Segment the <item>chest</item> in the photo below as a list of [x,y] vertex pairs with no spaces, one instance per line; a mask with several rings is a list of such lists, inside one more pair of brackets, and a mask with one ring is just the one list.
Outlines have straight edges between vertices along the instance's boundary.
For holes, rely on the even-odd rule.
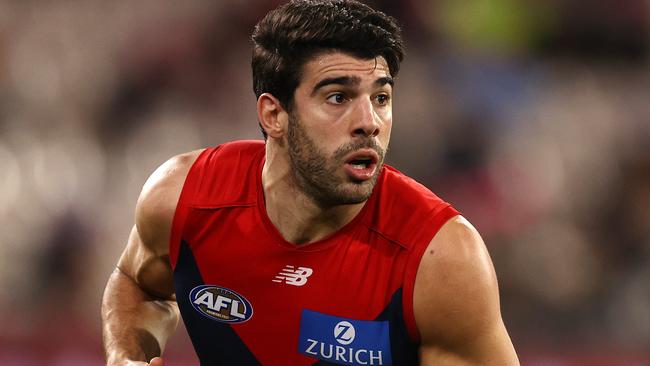
[[371,355],[386,357],[390,349],[389,320],[379,320],[391,303],[401,304],[400,288],[402,284],[406,259],[402,249],[362,226],[330,239],[313,247],[293,248],[277,240],[261,225],[256,225],[255,211],[250,210],[200,210],[194,213],[185,233],[181,251],[185,251],[175,270],[175,279],[179,304],[190,335],[203,327],[228,327],[255,352],[257,359],[264,358],[269,362],[281,352],[283,357],[298,360],[326,359],[330,357],[351,360],[357,355],[362,364]]
[[361,225],[329,238],[323,242],[298,248],[279,241],[264,226],[260,225],[255,210],[201,210],[195,213],[192,225],[185,236],[204,283],[217,285],[238,291],[254,302],[264,304],[264,308],[273,311],[309,308],[318,308],[360,317],[377,315],[401,284],[405,263],[404,250]]

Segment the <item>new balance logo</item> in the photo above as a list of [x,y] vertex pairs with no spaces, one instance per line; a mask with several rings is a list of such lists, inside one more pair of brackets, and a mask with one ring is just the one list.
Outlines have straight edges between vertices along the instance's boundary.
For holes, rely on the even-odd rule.
[[312,275],[313,271],[311,268],[304,267],[300,267],[296,268],[291,265],[286,265],[275,277],[272,281],[280,283],[284,282],[284,283],[295,286],[302,286],[306,284],[309,276]]

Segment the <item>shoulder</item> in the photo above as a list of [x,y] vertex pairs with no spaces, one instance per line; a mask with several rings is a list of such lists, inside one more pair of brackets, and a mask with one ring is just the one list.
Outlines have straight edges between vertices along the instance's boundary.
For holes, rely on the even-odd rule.
[[480,235],[468,221],[459,216],[448,221],[431,241],[421,261],[416,279],[413,303],[416,322],[421,336],[420,351],[423,363],[446,365],[520,365],[517,356],[501,317],[497,281],[490,257]]
[[436,204],[443,201],[439,197],[426,187],[414,179],[408,176],[391,166],[385,164],[382,176],[382,183],[390,195],[396,203],[411,205],[423,206],[423,204]]
[[456,217],[446,223],[430,243],[421,261],[416,280],[413,301],[416,322],[421,336],[420,353],[423,364],[456,365],[483,365],[488,366],[519,365],[518,358],[501,317],[497,280],[488,252],[479,234],[469,222],[461,217]]
[[390,166],[385,166],[384,172],[381,179],[382,188],[379,195],[380,204],[382,210],[389,210],[397,214],[407,214],[415,220],[422,220],[426,221],[431,219],[442,210],[450,205],[435,194],[427,187]]
[[370,224],[373,230],[409,249],[420,243],[426,245],[438,230],[449,218],[459,214],[451,205],[440,198],[423,185],[389,166],[385,166],[379,181],[375,196],[375,213]]
[[427,341],[440,342],[464,342],[474,334],[481,334],[481,329],[493,326],[493,322],[500,319],[497,282],[492,263],[484,243],[476,229],[463,216],[456,216],[445,223],[429,244],[421,260],[416,279],[414,297],[414,312],[423,343]]
[[155,170],[144,184],[136,206],[136,226],[142,242],[151,246],[160,246],[161,251],[167,248],[167,242],[172,221],[176,208],[187,174],[194,163],[203,150],[201,149],[182,154],[172,157]]

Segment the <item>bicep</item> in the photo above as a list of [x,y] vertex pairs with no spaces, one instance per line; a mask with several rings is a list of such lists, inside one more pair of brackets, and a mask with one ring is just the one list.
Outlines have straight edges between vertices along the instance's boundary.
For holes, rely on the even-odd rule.
[[130,233],[125,250],[119,260],[117,267],[123,274],[130,278],[139,287],[148,294],[163,299],[173,299],[173,285],[172,271],[169,262],[168,252],[162,247],[162,243],[153,244],[144,242],[139,233],[135,224]]
[[518,365],[518,361],[501,317],[497,281],[490,257],[480,236],[472,226],[463,217],[455,217],[445,224],[430,244],[422,259],[416,279],[414,297],[414,313],[421,336],[420,356],[423,365]]
[[476,331],[472,336],[464,340],[463,344],[454,346],[438,344],[422,344],[420,350],[420,359],[421,365],[452,366],[477,366],[492,365],[496,366],[507,365],[519,365],[518,359],[503,323],[499,321],[494,323],[493,326]]
[[144,185],[136,206],[135,224],[129,236],[128,243],[118,264],[119,270],[129,277],[144,291],[148,294],[163,299],[174,299],[173,276],[169,256],[169,243],[173,218],[185,178],[191,166],[202,150],[197,150],[192,152],[176,156],[163,164],[152,174]]

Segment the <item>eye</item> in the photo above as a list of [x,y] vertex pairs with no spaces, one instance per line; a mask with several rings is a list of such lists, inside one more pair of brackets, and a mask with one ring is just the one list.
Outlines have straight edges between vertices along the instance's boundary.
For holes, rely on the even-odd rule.
[[331,103],[336,104],[343,104],[346,100],[346,98],[344,94],[342,93],[337,93],[330,95],[326,100]]
[[375,97],[375,98],[378,104],[384,106],[382,105],[387,105],[390,99],[390,96],[386,94],[380,94]]

